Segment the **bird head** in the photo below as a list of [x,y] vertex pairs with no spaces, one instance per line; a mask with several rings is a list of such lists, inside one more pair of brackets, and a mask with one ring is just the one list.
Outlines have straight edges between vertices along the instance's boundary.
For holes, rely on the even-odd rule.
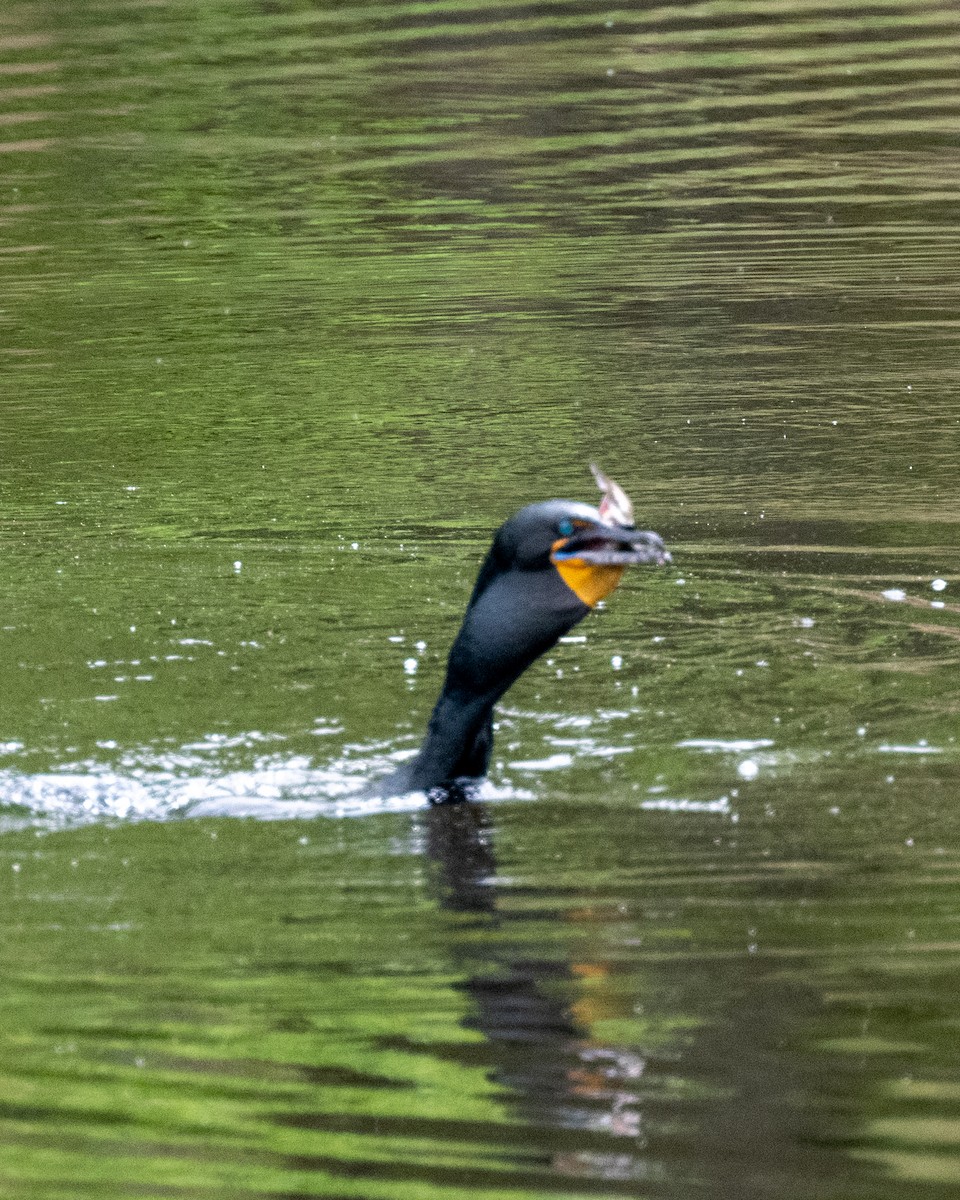
[[579,600],[591,607],[614,590],[628,565],[666,565],[672,558],[657,533],[639,530],[634,526],[632,504],[623,489],[593,466],[593,472],[603,492],[599,507],[576,501],[554,500],[529,505],[510,518],[497,534],[494,552],[500,566],[523,570],[553,569]]

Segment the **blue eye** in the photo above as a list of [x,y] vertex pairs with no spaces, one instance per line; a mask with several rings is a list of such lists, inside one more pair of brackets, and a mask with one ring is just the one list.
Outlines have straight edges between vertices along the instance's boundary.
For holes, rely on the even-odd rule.
[[561,535],[568,536],[572,534],[574,529],[573,523],[570,519],[566,518],[561,520],[558,527]]

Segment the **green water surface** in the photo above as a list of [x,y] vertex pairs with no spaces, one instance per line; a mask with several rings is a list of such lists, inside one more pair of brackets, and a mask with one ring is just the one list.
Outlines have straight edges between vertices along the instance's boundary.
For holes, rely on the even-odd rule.
[[[8,0],[0,12],[0,537],[4,600],[0,631],[0,1196],[21,1200],[275,1197],[380,1200],[535,1200],[592,1196],[727,1200],[944,1200],[960,1186],[960,746],[960,565],[958,92],[960,12],[939,0],[738,0],[667,6],[489,0],[350,5],[308,0]],[[516,685],[501,708],[490,785],[475,806],[430,810],[419,796],[361,799],[358,788],[415,750],[439,687],[446,653],[492,530],[521,504],[558,495],[593,501],[590,459],[619,479],[675,554],[671,569],[640,571]]]

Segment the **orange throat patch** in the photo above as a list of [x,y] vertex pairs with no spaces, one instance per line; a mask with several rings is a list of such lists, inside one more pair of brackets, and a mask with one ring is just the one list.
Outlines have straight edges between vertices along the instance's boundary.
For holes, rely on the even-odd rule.
[[615,565],[598,565],[574,558],[559,560],[551,560],[564,582],[582,602],[591,607],[611,593],[618,586],[626,567]]

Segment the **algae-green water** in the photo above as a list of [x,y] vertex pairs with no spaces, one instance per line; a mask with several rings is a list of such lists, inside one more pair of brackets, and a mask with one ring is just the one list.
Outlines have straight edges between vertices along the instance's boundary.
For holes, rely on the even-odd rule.
[[[750,0],[671,6],[454,2],[338,5],[311,0],[107,0],[61,5],[9,0],[0,13],[0,670],[0,1195],[14,1199],[552,1200],[561,1197],[781,1200],[947,1200],[960,1186],[960,815],[960,643],[957,86],[960,14],[945,2]],[[557,496],[594,500],[591,459],[620,481],[675,555],[669,570],[633,570],[615,595],[524,676],[501,705],[490,782],[475,805],[430,809],[422,796],[363,798],[362,787],[416,749],[442,677],[444,660],[492,530],[521,504]]]

